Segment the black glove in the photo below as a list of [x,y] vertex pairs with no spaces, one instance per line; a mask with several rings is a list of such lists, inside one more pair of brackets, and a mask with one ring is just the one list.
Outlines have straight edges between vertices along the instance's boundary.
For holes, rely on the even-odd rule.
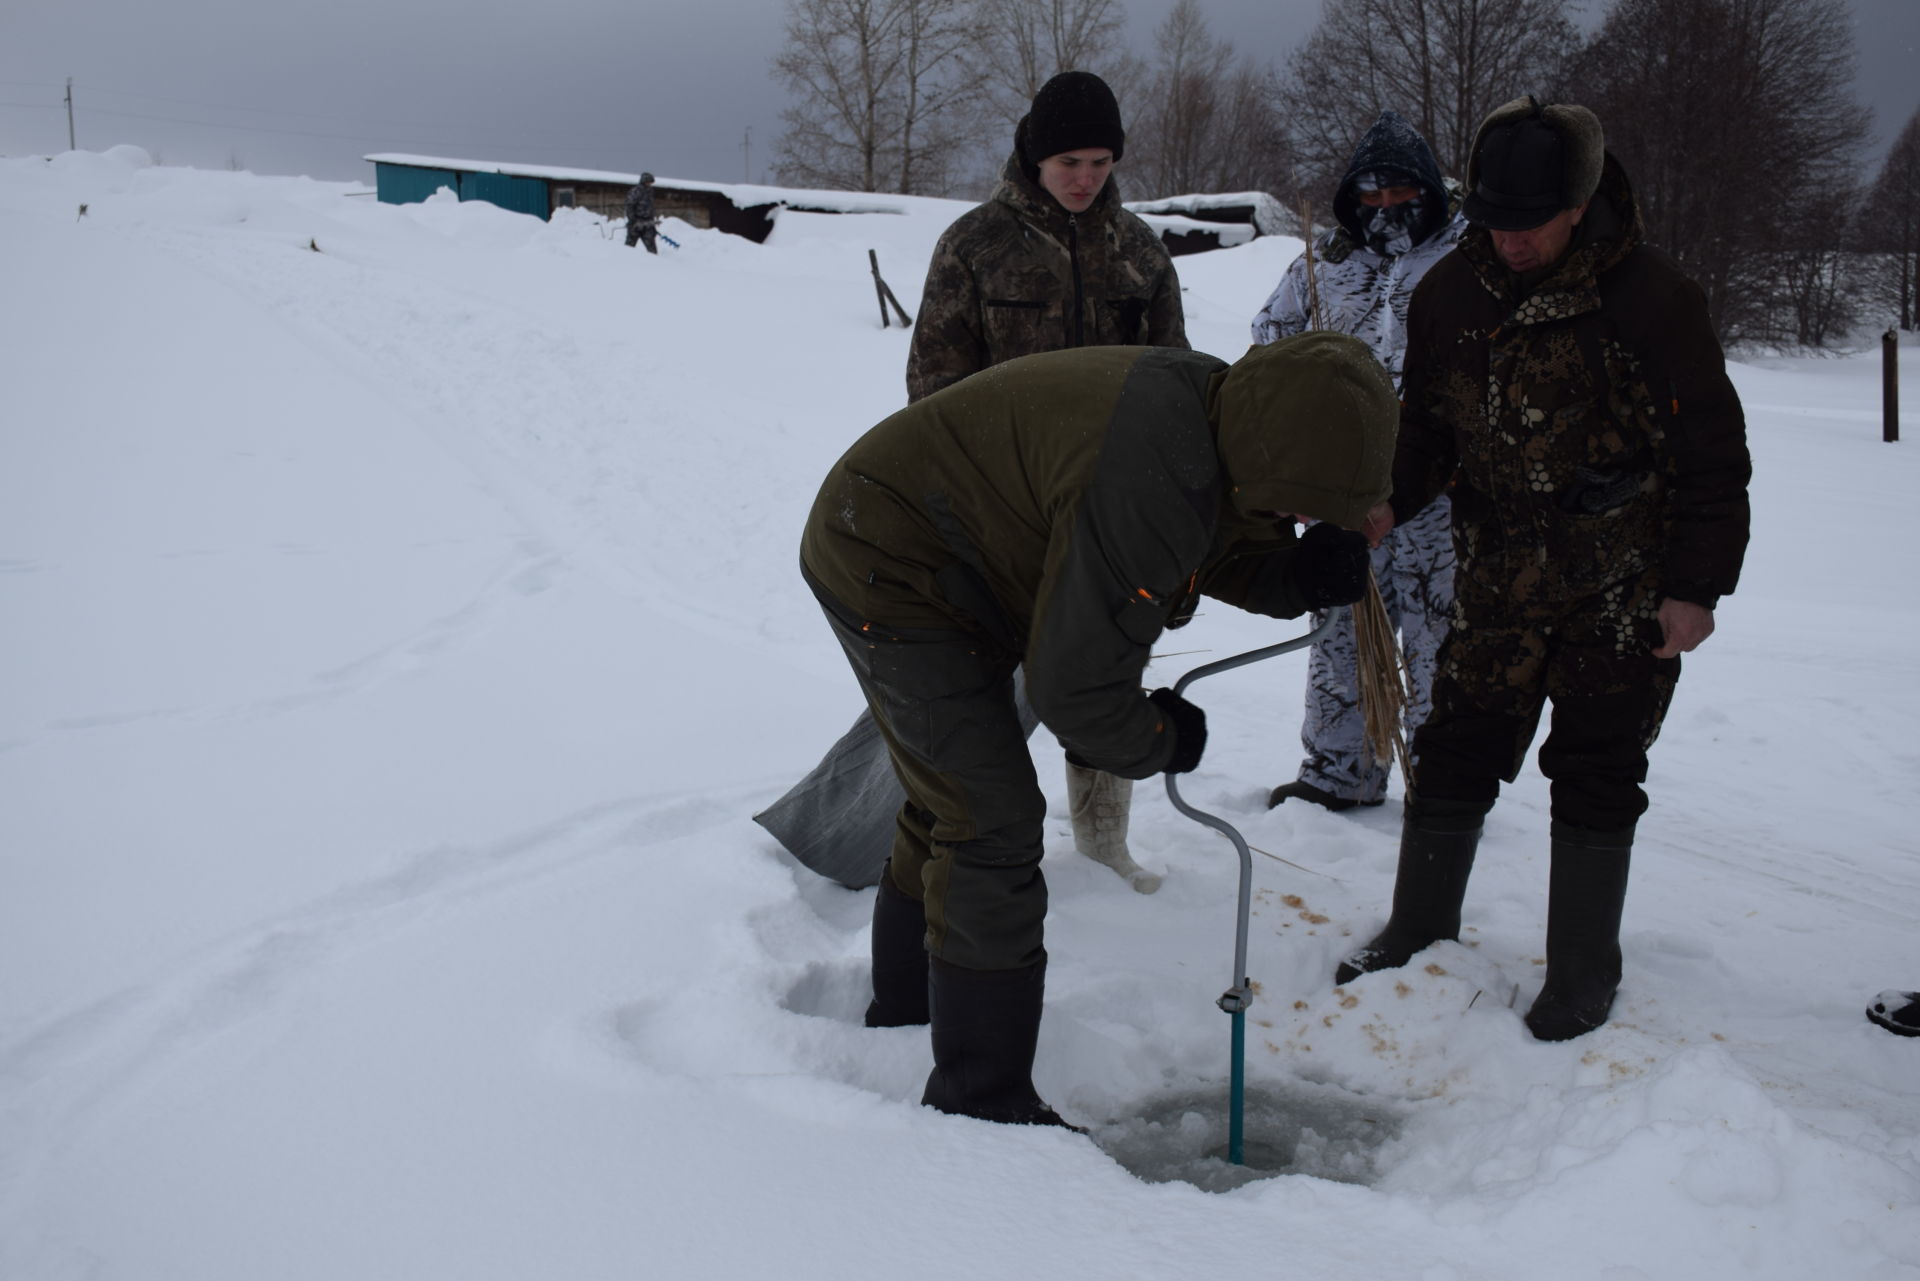
[[1370,561],[1368,546],[1364,535],[1324,522],[1310,526],[1300,538],[1291,564],[1294,581],[1307,607],[1317,610],[1356,602],[1365,594]]
[[1207,735],[1204,711],[1165,687],[1150,692],[1149,699],[1161,713],[1164,722],[1170,725],[1174,735],[1174,752],[1164,772],[1173,774],[1190,772],[1197,767],[1206,744]]

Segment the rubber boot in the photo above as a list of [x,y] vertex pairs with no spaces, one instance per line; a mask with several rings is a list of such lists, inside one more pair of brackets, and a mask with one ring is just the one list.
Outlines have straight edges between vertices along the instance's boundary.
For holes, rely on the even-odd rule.
[[1920,1037],[1920,992],[1888,990],[1880,993],[1867,1009],[1867,1018],[1877,1025],[1897,1035],[1908,1037]]
[[866,1027],[924,1026],[929,1022],[927,928],[924,904],[900,891],[891,880],[890,861],[882,866],[874,911],[871,946],[873,999],[864,1015]]
[[1554,823],[1551,830],[1551,862],[1547,936],[1547,976],[1542,990],[1524,1019],[1533,1036],[1540,1041],[1566,1041],[1591,1031],[1606,1023],[1623,972],[1619,932],[1628,879],[1633,829],[1602,833]]
[[1029,966],[1008,972],[965,969],[936,958],[930,964],[931,1035],[935,1066],[927,1081],[922,1103],[944,1112],[1000,1123],[1055,1126],[1086,1132],[1066,1122],[1039,1098],[1030,1079],[1043,1005],[1045,958]]
[[1478,815],[1457,821],[1456,829],[1420,825],[1410,816],[1404,820],[1390,919],[1383,931],[1362,948],[1349,955],[1336,971],[1335,984],[1347,984],[1365,973],[1405,966],[1413,955],[1437,941],[1458,939],[1462,903],[1483,826]]

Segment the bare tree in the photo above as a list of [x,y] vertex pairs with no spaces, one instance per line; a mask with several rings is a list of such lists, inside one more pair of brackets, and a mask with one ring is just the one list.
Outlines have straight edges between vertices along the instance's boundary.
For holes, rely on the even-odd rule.
[[1477,124],[1497,105],[1528,92],[1549,92],[1578,43],[1578,33],[1567,17],[1568,0],[1328,0],[1319,26],[1289,58],[1275,89],[1309,196],[1329,199],[1360,136],[1384,108],[1397,110],[1427,138],[1443,171],[1463,178]]
[[1675,255],[1706,291],[1713,320],[1727,339],[1787,340],[1781,314],[1810,276],[1790,277],[1791,255],[1838,248],[1843,230],[1836,220],[1804,215],[1830,206],[1830,196],[1852,189],[1858,151],[1867,137],[1869,114],[1851,99],[1854,57],[1845,0],[1618,0],[1570,73],[1572,96],[1599,114],[1608,142],[1634,181],[1651,242]]
[[1197,0],[1179,0],[1155,33],[1155,45],[1143,88],[1137,89],[1126,164],[1134,194],[1161,197],[1194,192],[1266,189],[1289,186],[1284,132],[1274,110],[1269,78],[1236,55],[1229,41],[1213,38]]
[[829,188],[945,195],[954,158],[969,138],[964,112],[975,86],[963,55],[978,39],[968,0],[788,0],[787,41],[772,66],[797,100],[781,114],[787,129],[776,144],[775,171],[781,181]]
[[1120,0],[977,0],[979,41],[971,56],[986,97],[987,112],[994,124],[1010,130],[1026,112],[1034,95],[1049,78],[1066,70],[1092,71],[1113,83],[1111,72],[1121,65],[1125,10]]
[[1885,159],[1870,192],[1855,241],[1866,256],[1868,305],[1894,318],[1899,327],[1910,330],[1920,329],[1920,111],[1916,111],[1906,124]]

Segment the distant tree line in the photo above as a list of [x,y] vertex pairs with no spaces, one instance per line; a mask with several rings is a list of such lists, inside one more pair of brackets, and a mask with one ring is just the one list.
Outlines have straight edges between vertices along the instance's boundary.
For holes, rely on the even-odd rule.
[[1327,0],[1317,29],[1285,56],[1259,64],[1209,28],[1201,0],[1180,0],[1155,31],[1145,59],[1126,51],[1122,0],[787,0],[787,40],[773,68],[792,94],[775,160],[778,180],[795,185],[983,198],[1009,150],[1014,126],[1040,85],[1061,69],[1094,70],[1115,87],[1130,134],[1118,178],[1128,199],[1263,189],[1293,208],[1323,211],[1359,137],[1385,107],[1397,110],[1421,128],[1446,172],[1463,178],[1476,124],[1497,104],[1528,92],[1592,107],[1635,186],[1651,243],[1674,255],[1702,285],[1723,338],[1749,344],[1828,345],[1865,324],[1920,327],[1920,113],[1907,123],[1875,176],[1862,171],[1871,115],[1852,98],[1856,61],[1846,0],[1613,0],[1588,36],[1572,22],[1573,0]]

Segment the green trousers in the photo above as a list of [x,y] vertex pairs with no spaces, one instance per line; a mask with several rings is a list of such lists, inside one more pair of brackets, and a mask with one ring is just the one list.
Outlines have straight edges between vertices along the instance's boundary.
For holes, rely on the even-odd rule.
[[1047,894],[1041,867],[1045,805],[1015,703],[1012,676],[1020,658],[982,638],[958,631],[892,628],[859,617],[817,587],[816,594],[862,688],[907,798],[896,819],[889,873],[899,891],[926,904],[928,952],[951,964],[975,970],[1013,970],[1042,960]]

